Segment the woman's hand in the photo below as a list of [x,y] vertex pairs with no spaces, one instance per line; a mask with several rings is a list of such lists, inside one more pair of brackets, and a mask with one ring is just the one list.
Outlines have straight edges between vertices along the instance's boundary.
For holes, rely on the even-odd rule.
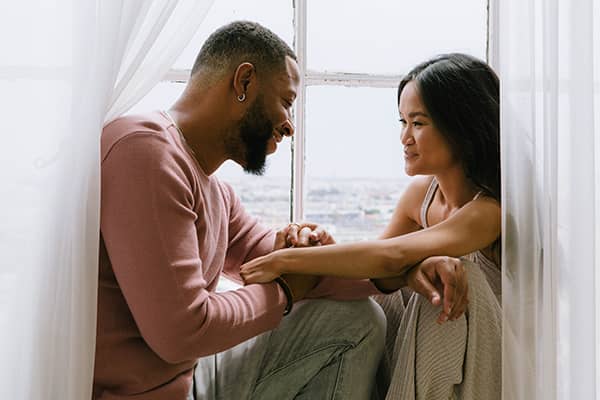
[[291,223],[278,231],[275,239],[274,250],[276,250],[291,247],[305,247],[323,245],[336,244],[334,239],[325,228],[317,224],[308,222],[302,222],[298,223]]
[[454,320],[460,317],[466,310],[468,303],[468,282],[465,268],[461,260],[457,258],[441,256],[436,256],[428,258],[414,267],[406,274],[407,284],[411,289],[427,298],[433,306],[444,305],[438,317],[438,323],[443,323],[449,320]]
[[272,253],[264,256],[258,257],[244,264],[240,268],[240,274],[246,284],[257,283],[265,283],[270,282],[281,275],[281,271],[277,267],[278,263],[276,254]]

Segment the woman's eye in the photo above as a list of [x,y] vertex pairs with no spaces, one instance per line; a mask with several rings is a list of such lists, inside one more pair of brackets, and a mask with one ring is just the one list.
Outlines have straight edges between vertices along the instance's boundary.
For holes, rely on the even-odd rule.
[[401,118],[400,117],[399,121],[403,127],[404,126],[406,125],[406,120],[405,120]]
[[422,126],[423,126],[423,123],[422,123],[418,121],[414,121],[413,124],[413,126],[417,127]]

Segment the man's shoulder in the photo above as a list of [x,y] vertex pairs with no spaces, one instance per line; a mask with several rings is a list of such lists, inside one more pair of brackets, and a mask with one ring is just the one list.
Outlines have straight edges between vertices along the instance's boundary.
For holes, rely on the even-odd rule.
[[147,113],[143,114],[126,115],[117,118],[108,123],[103,129],[101,137],[101,155],[103,160],[106,157],[113,147],[122,140],[133,135],[142,134],[147,138],[158,137],[166,138],[166,129],[168,125],[168,120],[159,111]]

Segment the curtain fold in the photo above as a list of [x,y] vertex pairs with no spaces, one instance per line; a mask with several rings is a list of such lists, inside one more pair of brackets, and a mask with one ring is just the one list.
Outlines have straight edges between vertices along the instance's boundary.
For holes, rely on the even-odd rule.
[[161,78],[190,40],[212,4],[213,0],[176,0],[160,1],[138,0],[75,0],[55,2],[25,0],[18,2],[0,2],[0,107],[3,124],[0,151],[0,262],[0,399],[47,399],[78,400],[91,398],[95,335],[99,222],[99,137],[104,123],[124,112],[147,93]]
[[[142,99],[165,74],[190,41],[208,12],[214,0],[164,0],[153,2],[140,28],[140,32],[136,35],[122,61],[120,71],[109,104],[108,110],[105,117],[105,123],[122,114]],[[199,50],[202,43],[198,43]]]
[[600,253],[600,122],[600,5],[595,0],[498,0],[496,4],[498,27],[494,39],[498,42],[497,66],[501,79],[501,112],[503,199],[503,304],[504,318],[503,361],[504,399],[583,399],[598,399],[596,378],[598,373],[598,272]]

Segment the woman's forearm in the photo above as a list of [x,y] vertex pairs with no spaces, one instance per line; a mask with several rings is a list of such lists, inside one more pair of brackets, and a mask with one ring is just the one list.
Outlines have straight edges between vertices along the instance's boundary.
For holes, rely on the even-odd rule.
[[458,257],[489,246],[500,235],[500,207],[492,201],[485,203],[480,201],[476,204],[469,203],[445,221],[429,228],[392,238],[354,243],[296,249],[279,250],[271,254],[278,270],[282,273],[291,273],[325,275],[355,279],[395,277],[401,275],[410,267],[431,256],[447,256]]
[[[407,266],[415,264],[431,256],[444,256],[459,257],[477,250],[485,248],[492,244],[500,235],[501,223],[501,209],[492,199],[469,203],[453,215],[444,221],[431,227],[396,237],[383,240],[389,258],[403,261],[401,266],[397,270],[397,274],[405,271]],[[391,264],[390,268],[395,268],[398,264]]]
[[285,273],[314,274],[356,279],[379,278],[397,276],[402,269],[401,252],[396,251],[390,252],[387,242],[380,240],[375,240],[355,243],[343,244],[297,249],[285,249],[271,253],[277,265],[278,272]]

